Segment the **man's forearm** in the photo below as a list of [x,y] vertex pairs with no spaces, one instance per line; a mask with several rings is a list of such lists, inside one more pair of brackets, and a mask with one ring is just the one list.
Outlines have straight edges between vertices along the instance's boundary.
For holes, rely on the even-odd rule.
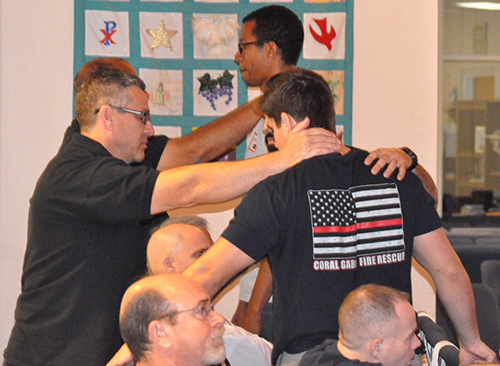
[[189,207],[195,205],[225,202],[243,195],[259,182],[269,176],[285,170],[287,166],[286,160],[279,159],[280,153],[276,152],[254,158],[241,161],[209,163],[182,167],[161,172],[156,182],[152,200],[151,213],[154,214],[181,207]]
[[477,323],[475,302],[472,287],[469,279],[465,271],[453,274],[448,280],[443,281],[435,280],[438,294],[456,330],[460,343],[466,346],[480,341],[479,333]]
[[206,253],[197,260],[182,273],[192,277],[199,282],[207,294],[212,298],[219,292],[222,287],[228,283],[233,277],[244,269],[253,264],[254,260],[227,240],[221,236],[213,246],[208,249]]
[[258,99],[246,104],[223,116],[197,129],[185,136],[177,138],[171,139],[166,146],[158,165],[158,170],[163,170],[186,165],[210,161],[224,154],[244,138],[252,129],[262,117],[262,115],[258,108]]
[[[331,153],[339,148],[339,142],[333,134],[323,129],[309,129],[305,130],[297,129],[289,134],[284,148],[279,151],[267,154],[254,158],[241,161],[209,163],[182,167],[161,172],[156,182],[151,203],[151,213],[154,214],[181,207],[187,207],[199,204],[219,203],[233,199],[246,193],[256,184],[271,175],[279,173],[304,159],[321,154]],[[308,125],[302,125],[303,129]]]
[[474,297],[470,280],[458,256],[452,248],[446,236],[443,227],[432,232],[415,237],[413,255],[418,262],[429,272],[436,285],[438,295],[443,303],[457,331],[457,335],[460,341],[467,345],[473,344],[480,340],[477,325]]
[[260,265],[259,270],[249,302],[246,313],[240,325],[243,328],[253,333],[260,334],[262,326],[262,318],[264,310],[269,301],[270,297],[272,296],[273,286],[273,278],[271,268],[268,259],[264,259]]

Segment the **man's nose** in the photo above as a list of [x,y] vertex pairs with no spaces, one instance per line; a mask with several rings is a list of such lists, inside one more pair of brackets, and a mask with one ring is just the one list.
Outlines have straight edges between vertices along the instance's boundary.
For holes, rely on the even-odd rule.
[[214,328],[218,328],[222,326],[225,322],[226,321],[224,317],[219,313],[217,311],[213,311],[211,314],[211,323]]
[[148,121],[145,125],[144,130],[144,134],[148,137],[150,137],[154,135],[155,131],[151,121]]
[[239,50],[236,50],[236,52],[234,56],[234,59],[238,64],[241,63],[242,59],[242,55]]

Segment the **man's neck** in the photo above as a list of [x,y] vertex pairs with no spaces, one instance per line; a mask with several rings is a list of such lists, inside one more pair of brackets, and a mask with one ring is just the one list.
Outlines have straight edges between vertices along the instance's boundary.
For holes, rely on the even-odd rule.
[[357,350],[350,348],[346,345],[340,340],[338,340],[337,344],[337,348],[341,355],[350,360],[358,360],[362,362],[374,363],[378,362],[374,361],[370,355],[366,355],[363,349],[359,350]]
[[269,74],[270,75],[265,82],[260,85],[260,88],[263,94],[267,89],[267,85],[268,81],[276,75],[287,71],[295,69],[296,65],[284,65],[282,62],[280,65],[273,68],[272,69]]

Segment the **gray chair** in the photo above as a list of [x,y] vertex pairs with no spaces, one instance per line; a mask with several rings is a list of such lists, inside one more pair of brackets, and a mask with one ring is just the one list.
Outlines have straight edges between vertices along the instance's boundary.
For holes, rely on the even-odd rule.
[[457,246],[453,248],[460,258],[464,267],[469,275],[472,283],[482,283],[481,268],[481,263],[487,260],[500,260],[500,246],[490,245],[467,245]]
[[475,245],[475,240],[472,238],[464,236],[460,236],[448,235],[448,239],[453,247],[460,246],[471,246]]
[[474,295],[476,302],[476,311],[480,335],[482,340],[493,350],[496,352],[497,357],[499,356],[500,344],[500,314],[493,291],[491,288],[484,284],[473,284]]
[[495,245],[499,247],[500,247],[500,237],[479,237],[475,239],[475,244],[478,245]]
[[493,293],[494,293],[498,308],[500,309],[500,260],[486,260],[481,263],[481,271],[482,283],[483,283],[492,289]]
[[[500,343],[500,314],[493,292],[493,290],[486,285],[481,283],[472,283],[476,305],[476,313],[480,335],[485,344],[486,344],[499,355]],[[449,318],[440,301],[438,301],[438,306],[436,310],[436,316],[437,324],[441,326],[450,340],[456,345],[458,345],[458,343],[454,327]]]

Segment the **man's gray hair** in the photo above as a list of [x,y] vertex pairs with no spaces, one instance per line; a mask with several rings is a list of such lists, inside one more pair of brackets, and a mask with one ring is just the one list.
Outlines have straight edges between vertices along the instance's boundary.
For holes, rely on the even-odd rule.
[[[141,361],[150,349],[149,329],[149,324],[155,320],[160,320],[168,314],[173,312],[177,309],[173,302],[168,299],[160,292],[154,289],[148,288],[136,295],[125,308],[120,317],[120,331],[123,339],[128,346],[136,362]],[[176,318],[170,318],[172,323],[176,322]]]
[[75,105],[76,117],[81,126],[82,131],[87,131],[94,126],[97,119],[97,115],[102,105],[111,105],[124,107],[133,100],[128,91],[130,87],[136,86],[145,92],[145,83],[138,76],[130,74],[124,71],[113,68],[99,68],[85,77],[76,95]]
[[153,230],[153,233],[167,226],[175,224],[184,224],[194,226],[200,229],[204,229],[208,230],[208,224],[207,220],[199,216],[193,215],[191,216],[181,216],[167,219]]

